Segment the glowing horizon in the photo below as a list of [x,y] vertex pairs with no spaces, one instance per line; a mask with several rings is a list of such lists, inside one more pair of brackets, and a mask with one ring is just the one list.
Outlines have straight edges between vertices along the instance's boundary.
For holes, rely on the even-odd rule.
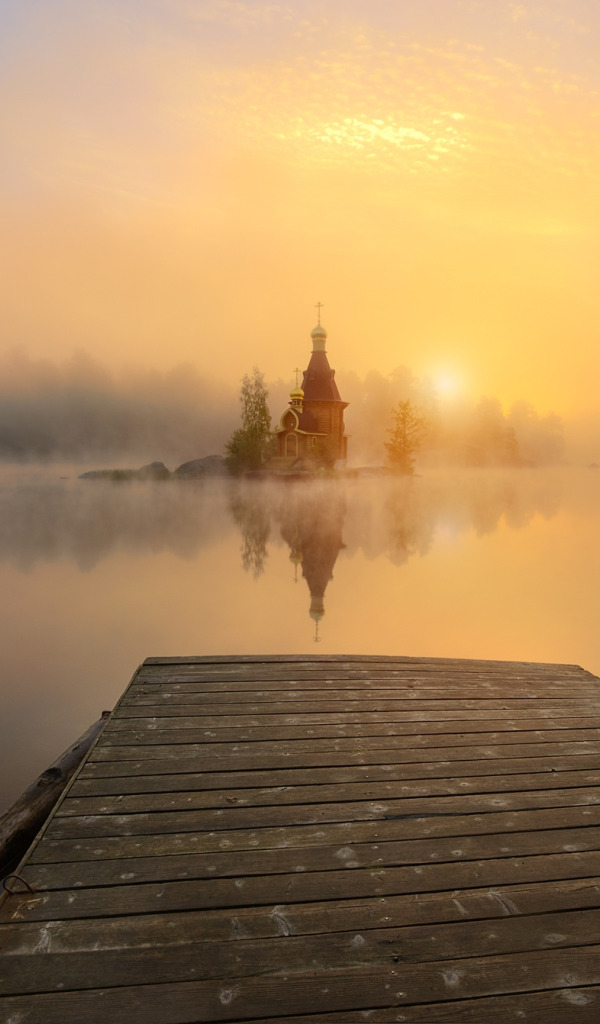
[[323,299],[330,362],[340,372],[391,371],[403,364],[421,376],[456,378],[473,396],[496,395],[504,405],[527,398],[543,413],[597,414],[599,296],[593,281],[600,239],[598,174],[600,73],[596,58],[600,24],[593,0],[543,0],[540,4],[429,0],[404,6],[343,0],[277,2],[217,0],[90,2],[54,0],[44,5],[8,5],[0,15],[4,105],[2,189],[5,329],[2,352],[21,346],[33,357],[61,361],[82,349],[107,366],[139,364],[164,370],[185,361],[230,383],[257,363],[270,379],[293,380],[293,369],[308,353],[317,300]]

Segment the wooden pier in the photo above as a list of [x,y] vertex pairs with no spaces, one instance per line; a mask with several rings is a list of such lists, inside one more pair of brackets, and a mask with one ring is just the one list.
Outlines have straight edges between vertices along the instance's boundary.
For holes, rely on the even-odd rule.
[[138,670],[98,740],[19,869],[0,908],[0,1022],[14,1024],[184,1024],[220,1021],[301,1024],[346,1024],[402,1021],[552,1024],[598,1024],[600,1005],[600,680],[576,666],[377,657],[279,657],[149,658]]

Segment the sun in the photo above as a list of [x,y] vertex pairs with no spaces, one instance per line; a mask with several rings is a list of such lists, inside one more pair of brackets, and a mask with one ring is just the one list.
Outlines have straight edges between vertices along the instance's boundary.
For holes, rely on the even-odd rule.
[[456,372],[448,370],[440,370],[433,374],[433,381],[434,389],[440,397],[447,398],[452,398],[458,396],[463,389],[462,381]]

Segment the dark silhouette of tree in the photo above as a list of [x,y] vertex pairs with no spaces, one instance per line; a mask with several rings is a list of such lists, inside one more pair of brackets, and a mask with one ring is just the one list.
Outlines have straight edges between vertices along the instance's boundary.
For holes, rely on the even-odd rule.
[[235,430],[226,445],[227,461],[233,472],[237,473],[247,470],[257,470],[267,461],[273,450],[273,436],[271,430],[271,418],[267,403],[268,395],[263,373],[255,366],[251,375],[243,375],[240,393],[242,427]]
[[397,472],[404,474],[413,474],[416,454],[426,436],[428,424],[426,418],[419,413],[409,399],[399,402],[392,411],[392,425],[387,432],[390,436],[389,441],[385,442],[388,463]]

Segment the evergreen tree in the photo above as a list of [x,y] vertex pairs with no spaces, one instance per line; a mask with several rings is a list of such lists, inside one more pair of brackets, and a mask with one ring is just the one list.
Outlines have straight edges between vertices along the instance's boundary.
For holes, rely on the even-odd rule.
[[427,432],[427,420],[421,415],[417,411],[409,399],[398,403],[392,411],[392,426],[387,432],[390,436],[390,440],[385,443],[388,461],[391,467],[397,472],[411,475],[414,471],[415,456]]
[[247,470],[259,469],[272,453],[273,436],[271,430],[271,418],[267,403],[268,394],[263,375],[258,368],[254,367],[251,375],[243,375],[240,393],[242,427],[234,431],[226,446],[227,460],[232,471],[237,473]]

